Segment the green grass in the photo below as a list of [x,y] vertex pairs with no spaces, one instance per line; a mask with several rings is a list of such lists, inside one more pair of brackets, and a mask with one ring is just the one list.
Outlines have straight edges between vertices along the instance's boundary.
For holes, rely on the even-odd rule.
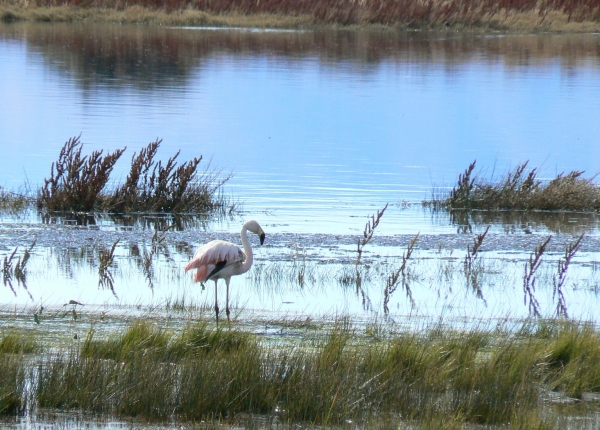
[[543,401],[544,393],[556,389],[565,395],[584,398],[583,393],[600,391],[599,375],[600,333],[593,325],[562,320],[529,320],[509,330],[454,330],[440,326],[418,332],[400,331],[385,323],[370,324],[365,331],[352,324],[349,318],[341,318],[332,323],[303,325],[299,330],[304,334],[276,342],[233,326],[229,329],[216,328],[210,320],[190,321],[182,328],[161,326],[148,319],[134,321],[124,331],[110,330],[102,335],[92,329],[82,344],[57,349],[45,344],[46,352],[33,360],[24,359],[22,353],[40,352],[38,347],[29,346],[27,333],[13,332],[4,336],[1,345],[22,345],[6,347],[0,355],[0,413],[10,416],[22,413],[27,409],[42,411],[46,409],[83,412],[146,421],[171,422],[208,421],[233,422],[243,416],[277,417],[283,423],[309,423],[326,426],[344,425],[350,419],[355,425],[385,428],[413,424],[420,428],[462,428],[467,425],[500,426],[529,429],[556,429],[557,409]]
[[9,331],[0,334],[0,416],[5,415],[20,415],[24,413],[27,407],[26,378],[27,371],[22,354],[31,354],[39,350],[38,344],[32,336],[14,331]]
[[25,366],[23,359],[18,356],[7,354],[0,354],[0,417],[4,415],[19,415],[25,412],[27,404],[27,397],[25,387],[25,377],[26,373]]
[[39,345],[36,339],[32,336],[14,331],[9,331],[0,335],[0,354],[31,354],[37,352],[39,349]]

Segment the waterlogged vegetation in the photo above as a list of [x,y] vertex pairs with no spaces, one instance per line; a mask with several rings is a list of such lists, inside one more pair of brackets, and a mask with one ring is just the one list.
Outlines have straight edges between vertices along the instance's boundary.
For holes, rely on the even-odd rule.
[[[195,318],[186,321],[160,318],[161,311],[155,309],[152,314],[131,322],[121,329],[103,315],[83,314],[89,326],[85,338],[57,348],[42,340],[42,334],[13,329],[0,333],[0,364],[4,373],[0,383],[0,413],[9,417],[28,411],[42,413],[44,409],[85,412],[146,421],[212,421],[251,424],[256,417],[278,424],[309,423],[326,426],[353,425],[381,428],[410,425],[429,429],[443,423],[457,429],[467,424],[480,424],[490,428],[510,424],[510,428],[564,428],[566,405],[576,402],[592,408],[600,388],[600,333],[592,325],[562,320],[498,321],[493,329],[484,326],[466,331],[435,324],[412,332],[378,320],[358,325],[343,317],[333,321],[305,320],[253,320],[224,329],[188,310]],[[265,326],[276,330],[266,333]]]
[[137,22],[177,25],[285,27],[310,27],[328,25],[379,25],[404,28],[463,29],[481,28],[490,30],[545,31],[597,31],[600,18],[600,6],[597,0],[566,1],[521,0],[517,1],[461,0],[419,2],[411,0],[376,0],[361,2],[334,1],[336,2],[285,0],[276,2],[247,0],[232,2],[224,0],[194,1],[183,0],[122,2],[117,0],[106,0],[88,3],[77,0],[39,0],[27,2],[12,0],[3,0],[0,6],[0,17],[5,21],[25,20],[48,21],[79,21],[86,20],[116,22]]
[[474,173],[476,162],[475,160],[463,173],[459,175],[458,182],[447,198],[441,198],[434,202],[438,205],[450,209],[517,210],[564,211],[597,212],[600,208],[600,187],[594,181],[595,177],[584,179],[582,171],[574,171],[567,173],[560,173],[554,179],[542,181],[538,177],[538,168],[528,169],[528,162],[520,164],[515,168],[498,179],[487,179]]
[[44,185],[38,193],[37,208],[46,212],[86,212],[99,211],[116,213],[135,212],[185,212],[206,213],[226,210],[224,200],[219,198],[219,189],[230,177],[220,179],[217,172],[212,171],[209,166],[202,172],[198,171],[202,156],[178,165],[176,160],[180,152],[169,158],[163,166],[162,161],[155,162],[155,156],[162,140],[157,139],[132,157],[130,171],[124,183],[107,189],[114,166],[124,152],[125,148],[103,155],[103,151],[94,151],[88,156],[82,154],[83,145],[79,135],[66,141],[60,152],[58,160],[52,164],[49,178],[44,180]]

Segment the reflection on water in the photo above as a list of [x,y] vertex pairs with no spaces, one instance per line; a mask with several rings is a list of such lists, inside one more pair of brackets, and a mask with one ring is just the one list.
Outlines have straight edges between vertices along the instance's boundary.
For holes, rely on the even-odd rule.
[[583,232],[594,233],[598,228],[598,215],[594,213],[556,212],[548,212],[536,211],[532,212],[520,211],[468,211],[454,210],[448,214],[444,212],[440,217],[444,218],[449,215],[451,224],[456,226],[457,232],[473,233],[473,225],[496,225],[508,234],[528,234],[549,232],[555,234],[579,235]]

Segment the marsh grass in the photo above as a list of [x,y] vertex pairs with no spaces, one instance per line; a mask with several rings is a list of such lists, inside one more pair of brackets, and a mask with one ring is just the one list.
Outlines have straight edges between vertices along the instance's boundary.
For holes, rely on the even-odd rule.
[[133,3],[125,3],[119,0],[100,0],[90,3],[79,0],[38,0],[26,2],[18,0],[4,0],[0,18],[7,22],[22,19],[29,19],[41,21],[70,21],[83,19],[101,21],[134,22],[189,25],[276,26],[294,27],[316,25],[384,25],[405,28],[440,28],[447,29],[476,28],[530,30],[593,30],[600,19],[600,7],[597,0],[540,1],[536,0],[503,1],[479,0],[459,0],[420,2],[405,0],[378,0],[362,2],[331,1],[325,2],[317,0],[305,1],[292,0],[257,2],[250,0],[242,0],[234,3],[224,0],[208,1],[172,0],[166,1],[144,0]]
[[36,398],[38,406],[113,414],[151,420],[199,420],[230,419],[240,414],[274,415],[288,423],[307,422],[322,425],[337,425],[350,420],[361,424],[375,418],[381,422],[400,416],[404,420],[423,424],[438,422],[441,415],[452,416],[455,423],[504,424],[515,421],[537,424],[535,428],[551,428],[540,416],[542,384],[574,394],[599,389],[598,360],[600,337],[594,327],[572,323],[548,323],[546,329],[529,328],[513,333],[503,332],[493,333],[477,330],[463,332],[446,329],[393,334],[380,327],[377,336],[363,336],[345,317],[317,337],[276,345],[262,343],[257,336],[242,331],[218,329],[206,321],[189,324],[179,333],[142,321],[134,322],[124,333],[97,340],[92,330],[79,351],[42,360],[36,374]]
[[269,322],[293,330],[295,336],[275,342],[235,327],[231,330],[216,328],[212,320],[189,321],[181,330],[147,319],[133,321],[126,330],[90,331],[85,341],[59,350],[47,345],[50,353],[26,360],[21,357],[40,351],[28,333],[8,331],[0,345],[12,345],[0,351],[0,414],[15,416],[29,410],[38,414],[47,409],[90,413],[172,423],[200,421],[232,423],[249,414],[276,418],[281,422],[332,426],[343,425],[349,420],[359,426],[415,425],[420,428],[433,428],[443,422],[447,428],[462,428],[466,425],[503,426],[546,429],[557,428],[548,418],[553,416],[551,405],[544,403],[543,393],[550,389],[582,399],[587,392],[600,392],[600,334],[594,325],[563,320],[529,320],[510,328],[456,330],[438,324],[425,330],[407,331],[379,322],[367,324],[366,329],[354,326],[347,317],[327,323],[306,320]]
[[26,410],[27,406],[26,383],[26,373],[24,360],[20,356],[12,354],[7,354],[0,351],[0,417],[4,415],[22,415]]
[[0,335],[0,354],[15,354],[19,355],[24,354],[31,354],[39,351],[39,344],[33,336],[15,331],[8,331]]
[[550,389],[561,390],[570,396],[580,399],[585,392],[600,392],[600,336],[597,330],[590,324],[577,325],[564,322],[557,322],[553,335],[549,336],[549,347],[548,364],[549,372],[547,377]]
[[449,209],[519,210],[568,211],[598,211],[600,207],[600,189],[593,179],[584,179],[582,171],[573,171],[567,174],[562,173],[550,181],[543,181],[537,178],[538,173],[536,168],[527,171],[528,162],[522,163],[494,183],[474,174],[476,160],[459,176],[458,182],[451,192],[448,198],[444,199],[440,205]]
[[46,212],[64,212],[79,215],[86,213],[89,217],[89,212],[98,211],[117,213],[139,212],[168,213],[212,213],[218,210],[226,211],[224,198],[221,193],[221,187],[231,176],[221,178],[220,173],[208,167],[202,171],[197,169],[203,157],[198,157],[178,165],[179,151],[165,162],[154,160],[162,140],[157,139],[132,157],[130,171],[124,183],[111,190],[107,189],[114,166],[124,152],[126,148],[116,150],[103,156],[103,151],[93,151],[91,155],[82,155],[83,144],[78,136],[74,136],[66,142],[60,152],[58,160],[52,164],[49,178],[44,180],[44,186],[38,191],[37,208]]
[[24,333],[9,330],[0,334],[0,416],[5,415],[22,415],[26,410],[27,404],[26,381],[26,369],[23,354],[32,354],[39,351],[39,344],[32,336]]

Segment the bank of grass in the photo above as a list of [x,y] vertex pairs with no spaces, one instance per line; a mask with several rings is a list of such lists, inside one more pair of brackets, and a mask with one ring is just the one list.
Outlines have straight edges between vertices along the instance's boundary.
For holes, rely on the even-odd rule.
[[243,0],[234,2],[227,0],[170,0],[166,1],[146,0],[127,2],[120,0],[98,0],[91,2],[76,0],[0,0],[0,18],[5,21],[25,20],[38,21],[81,21],[147,23],[166,25],[182,25],[291,28],[303,28],[321,26],[382,26],[400,28],[441,29],[479,29],[488,30],[593,32],[600,30],[600,2],[596,0],[529,0],[507,1],[483,0],[434,0],[426,1],[404,0],[333,1],[315,0],[306,1],[292,0],[265,1]]
[[[284,339],[276,342],[237,328],[215,328],[211,321],[190,322],[183,330],[175,331],[144,320],[135,321],[124,331],[101,336],[92,329],[84,342],[68,351],[44,355],[34,365],[36,370],[29,373],[34,392],[30,402],[38,408],[73,410],[144,420],[178,422],[205,420],[223,420],[229,422],[246,415],[276,416],[280,422],[336,425],[348,422],[378,428],[412,423],[421,428],[433,428],[442,423],[452,428],[462,428],[465,424],[508,425],[512,428],[556,429],[551,405],[544,403],[543,392],[556,389],[566,396],[581,398],[585,392],[599,392],[600,332],[590,324],[553,320],[527,321],[517,330],[480,330],[460,331],[439,327],[419,332],[391,332],[382,324],[379,337],[370,336],[344,318],[310,331],[305,338]],[[20,387],[11,405],[26,401],[27,393]]]
[[440,197],[429,203],[449,209],[510,210],[568,211],[597,212],[600,208],[600,187],[594,182],[594,178],[583,178],[583,171],[573,171],[569,173],[561,173],[551,180],[538,180],[538,172],[536,168],[529,169],[527,162],[520,164],[516,168],[497,180],[488,180],[474,173],[476,162],[474,161],[459,177],[457,184],[447,197]]

